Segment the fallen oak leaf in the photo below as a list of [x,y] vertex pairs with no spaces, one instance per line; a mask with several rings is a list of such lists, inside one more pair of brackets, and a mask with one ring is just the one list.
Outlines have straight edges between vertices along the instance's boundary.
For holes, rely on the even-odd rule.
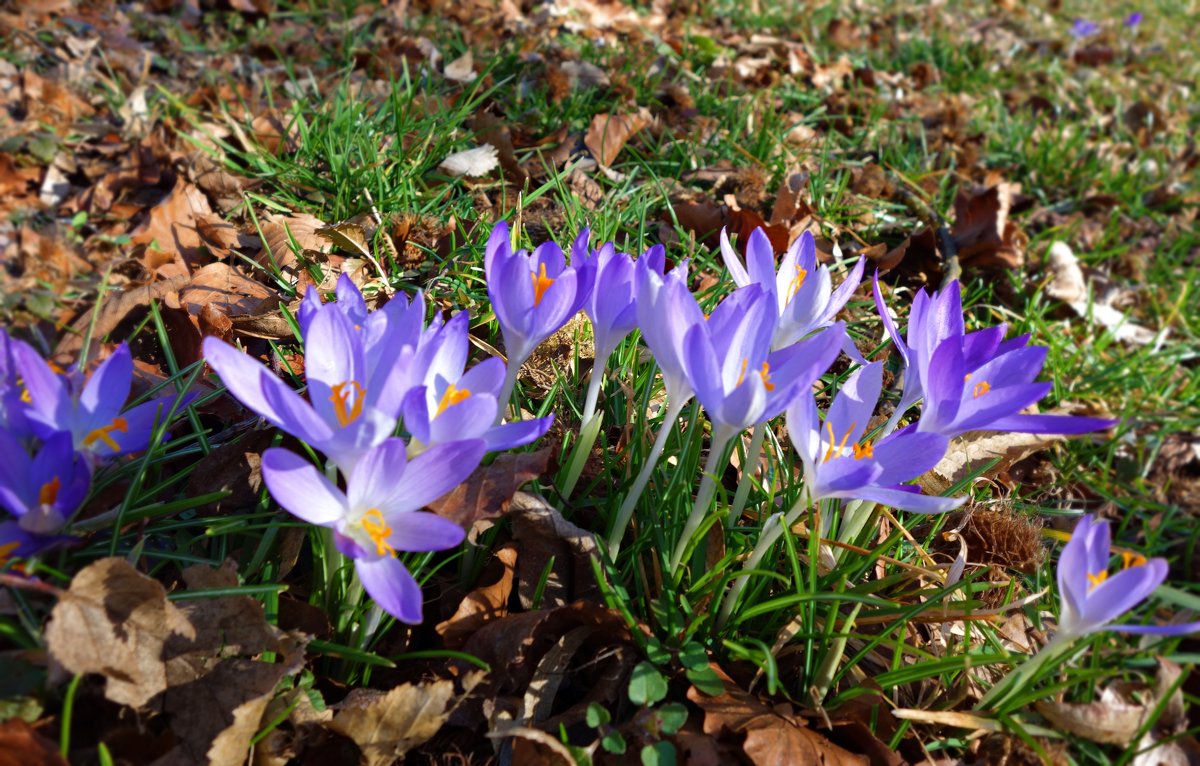
[[59,752],[58,745],[38,732],[27,722],[19,718],[12,718],[0,724],[0,766],[68,766],[68,763]]

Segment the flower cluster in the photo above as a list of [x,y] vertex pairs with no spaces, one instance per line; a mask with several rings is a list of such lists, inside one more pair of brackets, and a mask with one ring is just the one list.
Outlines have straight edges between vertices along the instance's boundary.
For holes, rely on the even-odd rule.
[[45,360],[35,349],[0,330],[0,506],[15,518],[0,522],[0,566],[10,558],[34,556],[71,539],[65,528],[83,504],[97,468],[124,455],[147,449],[159,423],[178,405],[175,397],[162,397],[125,409],[133,377],[133,361],[128,347],[123,343],[89,376],[77,368],[65,370]]
[[308,397],[304,398],[263,365],[224,342],[209,337],[203,345],[205,358],[234,396],[250,410],[327,456],[326,472],[284,447],[266,451],[261,468],[266,485],[281,506],[300,519],[331,530],[337,551],[353,560],[361,585],[380,607],[403,622],[420,623],[422,598],[417,582],[395,554],[443,550],[459,545],[465,534],[461,527],[422,509],[466,479],[489,450],[504,450],[531,442],[547,431],[551,418],[503,424],[503,362],[492,358],[465,370],[469,350],[467,313],[426,323],[424,299],[398,296],[373,313],[347,274],[336,283],[336,302],[323,303],[315,288],[310,288],[297,315],[303,343]]

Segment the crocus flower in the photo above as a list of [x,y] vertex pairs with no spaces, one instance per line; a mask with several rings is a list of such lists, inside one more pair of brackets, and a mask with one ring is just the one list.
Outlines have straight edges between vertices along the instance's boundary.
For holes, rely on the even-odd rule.
[[814,503],[826,498],[862,499],[906,510],[927,513],[945,512],[961,505],[966,498],[933,497],[919,494],[919,488],[902,484],[932,469],[944,454],[948,443],[946,437],[931,433],[899,433],[886,436],[875,444],[863,438],[882,389],[882,363],[876,362],[863,367],[850,376],[835,396],[824,418],[819,416],[815,399],[809,392],[802,393],[787,411],[787,427],[790,438],[803,463],[805,492]]
[[398,551],[415,552],[447,550],[459,544],[466,535],[461,526],[421,509],[462,482],[478,465],[487,448],[482,440],[468,440],[434,446],[409,462],[404,441],[393,436],[366,451],[347,480],[347,491],[340,490],[308,461],[281,447],[267,450],[262,459],[262,475],[272,495],[283,508],[304,521],[334,530],[334,541],[340,553],[353,559],[356,571],[365,590],[386,612],[409,624],[420,623],[422,614],[422,593],[415,579],[395,555]]
[[[603,366],[622,339],[638,325],[635,301],[635,262],[629,254],[617,252],[613,243],[607,242],[586,259],[594,264],[594,283],[583,309],[592,324],[595,349],[596,364]],[[661,275],[665,265],[665,249],[658,244],[646,252],[641,259],[647,261],[650,269]]]
[[975,367],[968,358],[970,351],[955,337],[941,343],[931,358],[921,416],[916,426],[920,432],[940,433],[949,438],[974,430],[1067,434],[1076,434],[1108,429],[1116,424],[1115,420],[1067,416],[1020,414],[1022,410],[1043,398],[1051,390],[1051,384],[1034,382],[1046,359],[1047,348],[1021,345],[1010,348]]
[[687,286],[688,262],[683,260],[664,276],[664,264],[653,258],[641,258],[635,264],[636,293],[635,306],[638,325],[644,341],[651,351],[662,375],[669,402],[679,408],[692,397],[693,391],[684,367],[684,341],[691,327],[705,323],[705,315]]
[[1135,11],[1129,14],[1123,22],[1124,26],[1129,29],[1136,29],[1141,24],[1144,19],[1144,13]]
[[92,374],[82,386],[76,385],[69,374],[61,374],[53,368],[28,344],[12,340],[12,352],[24,386],[22,399],[27,405],[24,413],[34,434],[46,440],[55,433],[66,432],[72,435],[74,447],[95,462],[146,449],[157,421],[168,413],[176,398],[171,396],[157,398],[127,410],[123,409],[132,384],[133,364],[128,346],[123,343]]
[[12,352],[14,345],[4,328],[0,328],[0,428],[12,434],[24,436],[31,432],[25,413],[26,405],[22,398],[25,392]]
[[595,265],[586,258],[589,234],[586,229],[579,234],[571,248],[571,265],[567,264],[563,250],[553,242],[544,243],[531,252],[512,250],[507,223],[500,221],[493,229],[486,246],[485,269],[489,299],[502,332],[509,361],[509,372],[515,382],[515,372],[541,342],[558,330],[579,311],[589,297]]
[[1084,18],[1076,18],[1070,30],[1070,34],[1078,40],[1082,40],[1092,36],[1098,33],[1100,29],[1099,25],[1095,22]]
[[0,506],[16,517],[15,521],[0,522],[0,563],[9,558],[34,555],[69,538],[59,534],[68,520],[79,508],[89,490],[91,478],[90,467],[84,457],[74,450],[70,433],[59,433],[49,437],[35,456],[30,457],[20,442],[7,432],[0,430]]
[[554,419],[550,417],[494,425],[498,412],[498,397],[504,381],[505,365],[501,359],[492,356],[464,372],[469,350],[467,312],[460,312],[443,325],[432,326],[423,337],[417,355],[416,365],[425,375],[407,394],[402,411],[404,427],[413,437],[408,450],[413,453],[440,443],[479,438],[483,439],[489,451],[499,451],[530,443],[544,434]]
[[349,472],[362,454],[393,434],[415,371],[410,363],[416,352],[405,321],[390,323],[384,329],[385,339],[366,350],[368,327],[354,322],[345,311],[329,308],[315,311],[304,335],[305,370],[311,404],[258,362],[218,339],[206,338],[203,347],[205,359],[217,372],[228,389],[242,404],[276,426],[328,455],[341,470]]
[[779,320],[771,345],[775,350],[789,346],[812,332],[832,324],[836,315],[845,305],[861,282],[865,263],[862,257],[836,291],[832,289],[829,269],[817,261],[814,237],[810,232],[805,232],[790,245],[776,272],[773,248],[764,231],[760,227],[753,230],[746,244],[746,267],[742,265],[723,228],[720,240],[723,259],[736,285],[740,287],[757,283],[773,297],[778,306]]
[[804,341],[773,353],[770,348],[777,318],[773,296],[755,284],[736,290],[722,301],[705,322],[694,325],[687,333],[684,346],[684,366],[690,383],[714,426],[714,443],[719,443],[744,429],[775,416],[784,410],[800,391],[810,386],[832,363],[842,345],[844,330],[840,324]]
[[1112,623],[1147,598],[1167,578],[1168,566],[1163,558],[1147,558],[1123,551],[1121,569],[1110,575],[1111,535],[1108,522],[1086,515],[1081,518],[1061,554],[1057,570],[1057,580],[1061,598],[1058,634],[1054,641],[1067,640],[1105,629],[1137,634],[1179,635],[1200,631],[1200,622],[1175,625],[1137,625]]

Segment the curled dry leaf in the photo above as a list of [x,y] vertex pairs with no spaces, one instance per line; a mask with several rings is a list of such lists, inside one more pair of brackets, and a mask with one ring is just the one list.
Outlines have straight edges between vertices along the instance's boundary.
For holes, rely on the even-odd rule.
[[176,266],[174,271],[159,269],[161,276],[168,277],[187,272],[186,268],[201,257],[204,244],[198,229],[198,222],[201,216],[211,215],[212,211],[206,196],[195,186],[180,178],[167,196],[150,210],[149,218],[140,226],[132,232],[133,243],[144,244],[163,254],[171,256]]
[[474,61],[472,52],[469,50],[460,57],[446,64],[443,73],[446,78],[450,80],[462,83],[467,83],[471,82],[476,78],[476,74],[474,70]]
[[222,261],[205,266],[193,275],[187,287],[180,291],[180,299],[191,315],[198,316],[206,305],[213,305],[227,315],[253,315],[257,308],[265,302],[278,300],[278,296],[270,289],[260,283],[245,276],[232,267]]
[[1008,218],[1014,199],[1021,189],[1019,184],[1001,182],[977,192],[960,191],[955,200],[955,221],[951,231],[961,265],[985,268],[1021,268],[1024,264],[1024,250],[1029,238]]
[[268,268],[274,267],[283,270],[289,269],[296,260],[296,253],[292,246],[293,241],[300,252],[307,250],[314,250],[320,252],[329,252],[331,244],[315,233],[317,229],[324,227],[326,223],[311,215],[302,213],[290,216],[274,214],[267,217],[260,225],[263,238],[263,247],[256,259],[259,264]]
[[443,170],[454,176],[480,177],[488,174],[499,166],[498,150],[490,144],[484,144],[474,148],[454,153],[446,157],[439,166]]
[[1051,245],[1046,258],[1046,266],[1053,278],[1046,288],[1047,295],[1068,305],[1080,317],[1093,319],[1111,331],[1117,340],[1138,345],[1156,343],[1156,349],[1166,340],[1168,333],[1166,328],[1160,333],[1128,320],[1127,313],[1114,307],[1113,303],[1126,298],[1130,292],[1110,284],[1100,278],[1089,279],[1071,248],[1065,242],[1057,241]]
[[584,138],[584,142],[594,158],[601,166],[610,167],[631,137],[649,125],[653,119],[649,111],[643,107],[634,113],[625,115],[616,115],[605,113],[595,115]]
[[[368,766],[386,766],[393,763],[407,752],[432,738],[449,718],[454,709],[455,685],[453,680],[439,680],[428,683],[401,685],[384,694],[373,697],[368,703],[343,706],[334,716],[329,728],[353,740],[361,749],[364,763]],[[468,693],[484,675],[480,671],[466,675],[463,682]]]
[[595,535],[564,519],[560,511],[538,496],[518,491],[513,495],[509,513],[513,526],[513,535],[521,553],[517,563],[519,597],[524,608],[532,608],[540,589],[541,607],[564,606],[574,600],[591,598],[597,594],[592,564],[599,556]]
[[494,583],[476,589],[465,597],[452,617],[435,627],[448,648],[454,649],[462,646],[466,640],[488,622],[508,615],[508,605],[513,589],[518,552],[515,546],[507,545],[496,551],[495,557],[502,567],[501,577]]
[[1095,742],[1122,745],[1130,744],[1140,728],[1147,711],[1145,705],[1135,702],[1120,694],[1111,686],[1104,689],[1099,700],[1085,704],[1070,704],[1049,700],[1036,702],[1034,706],[1056,728]]

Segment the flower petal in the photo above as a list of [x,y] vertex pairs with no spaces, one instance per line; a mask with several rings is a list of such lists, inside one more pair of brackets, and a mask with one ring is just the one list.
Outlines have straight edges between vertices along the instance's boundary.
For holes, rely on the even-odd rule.
[[419,624],[422,618],[423,595],[419,586],[411,574],[398,559],[391,555],[372,560],[361,558],[355,560],[356,571],[365,590],[383,610],[402,622],[409,624]]
[[80,404],[85,411],[104,421],[108,421],[122,409],[128,396],[132,378],[133,365],[130,351],[127,344],[122,343],[95,371],[88,380],[80,396]]
[[508,450],[531,443],[545,434],[553,423],[553,415],[548,417],[512,422],[493,427],[482,435],[489,452]]
[[423,552],[447,550],[458,546],[465,537],[465,531],[457,524],[436,514],[422,511],[406,512],[387,516],[387,523],[393,531],[387,542],[397,550],[409,552]]
[[285,510],[303,520],[319,526],[331,526],[347,514],[346,497],[307,460],[285,449],[272,447],[263,453],[261,468],[263,478],[272,496]]
[[[486,450],[485,442],[479,438],[435,445],[410,461],[401,473],[395,468],[396,458],[391,456],[388,461],[380,460],[375,463],[376,470],[386,471],[376,479],[369,496],[364,493],[359,496],[365,499],[369,497],[371,507],[377,507],[386,515],[419,510],[461,484],[478,466]],[[360,467],[352,478],[352,491],[359,478]]]

